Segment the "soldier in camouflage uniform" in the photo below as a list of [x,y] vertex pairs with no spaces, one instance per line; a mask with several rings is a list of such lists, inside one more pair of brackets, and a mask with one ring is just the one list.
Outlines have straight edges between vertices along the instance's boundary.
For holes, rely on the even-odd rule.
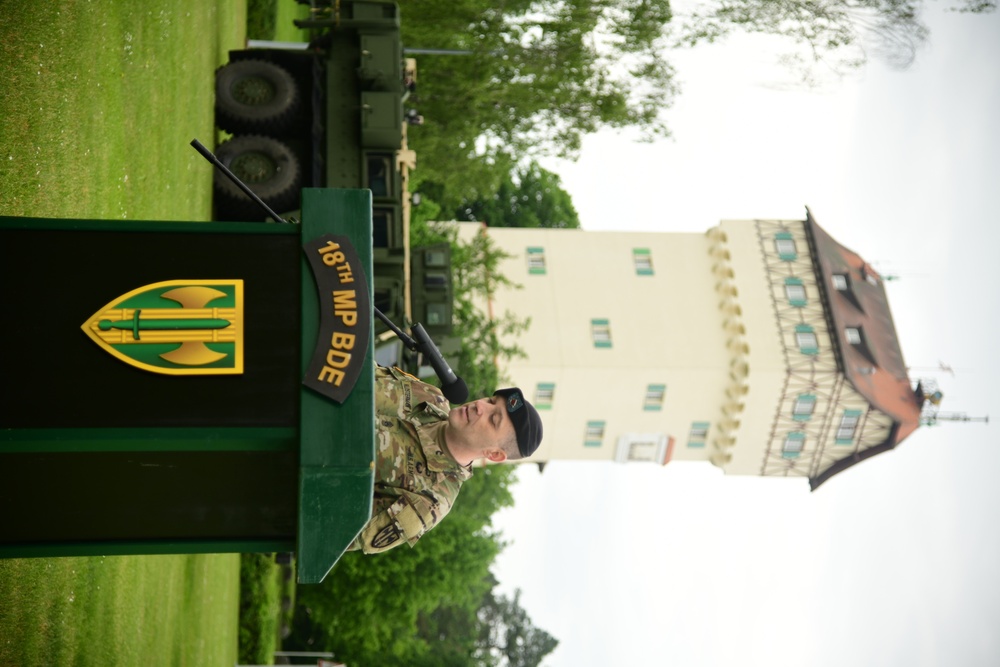
[[531,456],[541,441],[542,429],[539,415],[517,388],[498,390],[490,399],[480,399],[452,409],[440,390],[394,368],[375,367],[376,451],[375,481],[372,518],[348,549],[372,553],[384,551],[406,542],[411,546],[449,512],[463,482],[472,475],[472,462],[479,457],[495,462]]

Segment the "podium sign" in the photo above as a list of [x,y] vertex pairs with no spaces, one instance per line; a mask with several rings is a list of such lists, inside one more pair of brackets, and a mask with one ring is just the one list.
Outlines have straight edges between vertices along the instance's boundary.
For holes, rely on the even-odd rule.
[[302,224],[151,222],[0,218],[0,301],[6,309],[0,333],[0,366],[4,379],[0,409],[0,557],[118,554],[297,551],[300,582],[319,582],[370,517],[374,452],[373,352],[370,284],[372,267],[371,194],[365,190],[304,189]]

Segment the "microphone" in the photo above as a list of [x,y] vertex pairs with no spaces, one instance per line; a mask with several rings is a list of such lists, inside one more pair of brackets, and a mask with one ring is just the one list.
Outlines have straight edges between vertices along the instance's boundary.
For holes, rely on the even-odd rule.
[[445,397],[452,403],[464,403],[468,397],[468,388],[464,380],[458,377],[446,362],[438,348],[419,322],[411,328],[411,333],[424,356],[430,363],[442,384],[441,390]]

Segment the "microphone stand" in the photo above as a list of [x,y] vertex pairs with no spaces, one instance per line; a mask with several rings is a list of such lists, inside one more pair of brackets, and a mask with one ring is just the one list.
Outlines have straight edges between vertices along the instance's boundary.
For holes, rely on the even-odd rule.
[[373,306],[373,313],[397,336],[407,349],[411,351],[422,353],[423,351],[414,339],[413,339],[400,329],[385,315],[376,307]]

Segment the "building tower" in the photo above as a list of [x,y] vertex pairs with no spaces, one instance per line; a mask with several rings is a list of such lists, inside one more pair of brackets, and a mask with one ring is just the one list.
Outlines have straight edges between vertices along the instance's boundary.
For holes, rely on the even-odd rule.
[[807,477],[813,489],[851,465],[896,446],[920,425],[921,401],[908,378],[881,277],[860,256],[838,243],[818,225],[807,208],[806,220],[724,221],[706,233],[635,233],[550,229],[492,228],[463,224],[462,234],[486,233],[509,256],[499,271],[523,288],[496,292],[490,309],[532,319],[530,328],[518,341],[528,357],[511,361],[505,371],[532,398],[543,418],[546,438],[533,459],[540,461],[564,459],[667,463],[676,460],[707,460],[731,474]]

